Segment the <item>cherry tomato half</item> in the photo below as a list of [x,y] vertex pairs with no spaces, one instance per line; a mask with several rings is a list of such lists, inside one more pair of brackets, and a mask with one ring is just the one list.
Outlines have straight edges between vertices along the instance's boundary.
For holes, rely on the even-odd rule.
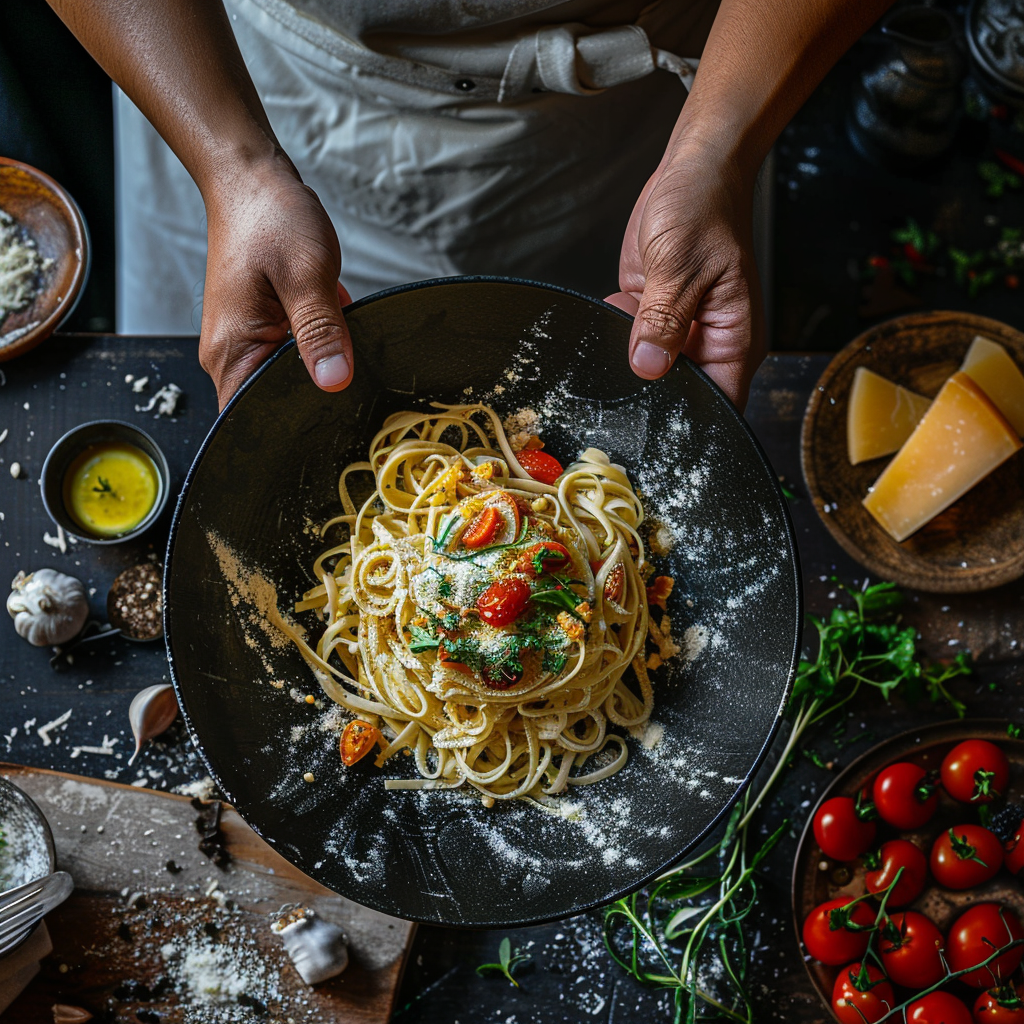
[[973,1024],[970,1011],[962,1001],[954,996],[942,991],[936,991],[916,1000],[907,1007],[906,1016],[907,1024]]
[[843,1024],[873,1024],[890,1012],[897,1005],[893,989],[879,968],[871,964],[853,963],[841,970],[834,985],[832,997],[832,1008],[835,1015]]
[[940,834],[933,844],[930,857],[930,865],[932,873],[938,883],[945,888],[959,890],[971,888],[987,881],[997,873],[1003,862],[1003,848],[997,836],[988,829],[978,825],[967,824],[954,827]]
[[357,719],[353,719],[347,723],[342,733],[339,746],[341,759],[344,765],[351,766],[366,756],[379,744],[383,749],[384,741],[380,731],[370,723]]
[[960,802],[981,804],[988,803],[1005,793],[1009,775],[1009,766],[1005,753],[996,745],[986,740],[972,739],[962,742],[952,749],[944,759],[941,768],[941,781],[948,794]]
[[[840,965],[863,956],[867,948],[876,915],[863,901],[849,910],[843,909],[853,902],[853,897],[845,896],[828,901],[815,908],[807,917],[803,926],[803,941],[808,953],[820,962],[830,965]],[[849,922],[864,927],[863,931],[851,930],[848,926]]]
[[533,576],[538,575],[542,572],[557,572],[571,566],[571,556],[567,548],[560,543],[552,541],[541,542],[525,548],[516,563],[515,571],[524,574]]
[[888,897],[887,907],[897,908],[913,902],[924,889],[927,876],[928,864],[926,855],[915,843],[902,839],[896,839],[884,843],[876,853],[866,856],[865,884],[868,892],[882,894],[893,882],[902,867],[899,880]]
[[563,468],[557,459],[543,451],[535,449],[525,449],[516,453],[516,457],[525,472],[534,479],[544,484],[553,485],[557,479],[563,472]]
[[476,607],[482,619],[493,626],[504,626],[513,622],[522,612],[529,601],[531,592],[530,587],[524,580],[512,577],[507,577],[498,580],[486,588],[477,600]]
[[845,861],[853,860],[870,848],[874,842],[877,830],[874,821],[866,819],[866,815],[874,813],[870,805],[858,807],[857,801],[850,797],[834,797],[824,802],[815,815],[813,823],[814,836],[823,853],[834,860]]
[[898,829],[909,830],[919,828],[928,822],[934,814],[938,805],[938,797],[926,771],[917,765],[907,762],[897,762],[883,770],[876,778],[873,787],[873,801],[882,820]]
[[972,1011],[974,1024],[1024,1024],[1024,983],[1014,986],[1010,984],[1003,987],[986,990],[979,994]]
[[941,933],[932,921],[923,914],[913,911],[894,913],[883,923],[879,952],[886,975],[894,983],[910,988],[920,989],[929,987],[939,981],[945,973],[941,952],[945,943]]
[[[1024,927],[1015,913],[997,903],[986,902],[973,905],[953,923],[948,935],[947,958],[951,972],[955,973],[983,963],[1000,948],[1013,941],[1024,938]],[[1024,957],[1024,947],[1018,946],[1005,952],[986,966],[970,971],[959,979],[974,988],[990,988],[1008,980]]]
[[467,549],[476,550],[492,544],[494,540],[504,523],[503,515],[494,505],[486,507],[473,518],[461,535],[461,542]]

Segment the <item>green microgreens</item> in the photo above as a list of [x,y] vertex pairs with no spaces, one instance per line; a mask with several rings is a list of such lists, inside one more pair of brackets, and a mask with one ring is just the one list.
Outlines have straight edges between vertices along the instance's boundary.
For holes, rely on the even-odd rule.
[[520,983],[514,978],[513,973],[518,964],[531,960],[531,955],[521,953],[518,949],[513,953],[511,947],[510,938],[504,937],[499,945],[499,962],[482,964],[476,967],[477,973],[482,975],[486,973],[495,972],[502,974],[511,984],[518,988]]
[[441,640],[438,635],[423,627],[413,625],[409,625],[409,631],[412,639],[408,646],[410,651],[416,653],[427,650],[437,649]]
[[1022,734],[1024,734],[1024,728],[1021,724],[1010,722],[1007,727],[1007,737],[1014,739],[1021,738]]

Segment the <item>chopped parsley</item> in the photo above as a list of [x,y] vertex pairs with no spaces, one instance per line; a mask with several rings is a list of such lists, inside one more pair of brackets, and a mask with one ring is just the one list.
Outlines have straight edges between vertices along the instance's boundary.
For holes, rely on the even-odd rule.
[[427,650],[439,648],[440,638],[434,633],[423,627],[411,625],[409,631],[412,639],[409,645],[409,650],[416,653]]

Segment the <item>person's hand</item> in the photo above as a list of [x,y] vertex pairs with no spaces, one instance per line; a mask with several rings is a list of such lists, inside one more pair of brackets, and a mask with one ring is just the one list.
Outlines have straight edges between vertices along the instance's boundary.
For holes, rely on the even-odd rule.
[[752,377],[764,354],[762,314],[759,283],[752,251],[752,212],[753,176],[739,174],[727,160],[718,159],[710,149],[670,150],[641,193],[628,224],[620,256],[619,291],[606,300],[636,316],[629,343],[629,361],[636,374],[653,380],[665,374],[682,352],[705,370],[741,410],[744,406]]
[[338,281],[341,259],[336,233],[317,197],[283,160],[271,167],[259,166],[237,181],[225,180],[205,195],[208,221],[208,252],[200,346],[200,363],[214,380],[221,408],[254,370],[287,338],[290,330],[312,379],[325,391],[340,391],[350,382],[353,365],[351,341],[341,313],[341,306],[351,300]]

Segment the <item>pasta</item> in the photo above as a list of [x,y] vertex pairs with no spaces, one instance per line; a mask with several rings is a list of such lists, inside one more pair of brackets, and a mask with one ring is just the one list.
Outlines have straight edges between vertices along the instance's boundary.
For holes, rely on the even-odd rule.
[[[390,789],[475,787],[486,802],[563,793],[567,787],[595,782],[618,771],[628,758],[624,739],[608,727],[641,728],[653,711],[653,692],[644,657],[648,626],[647,565],[640,531],[644,510],[623,469],[592,448],[565,470],[530,437],[531,449],[514,453],[500,419],[490,407],[478,405],[435,406],[431,411],[398,413],[388,418],[370,445],[369,460],[346,466],[339,480],[342,513],[324,525],[324,532],[341,527],[347,537],[321,553],[313,567],[319,583],[296,604],[296,612],[315,610],[325,626],[314,649],[296,631],[292,635],[327,695],[357,719],[360,739],[379,738],[378,766],[402,751],[411,752],[419,778],[386,782]],[[372,491],[357,503],[359,481],[372,475]],[[656,593],[666,596],[672,579],[659,576]],[[603,751],[600,763],[587,770],[587,761]]]

